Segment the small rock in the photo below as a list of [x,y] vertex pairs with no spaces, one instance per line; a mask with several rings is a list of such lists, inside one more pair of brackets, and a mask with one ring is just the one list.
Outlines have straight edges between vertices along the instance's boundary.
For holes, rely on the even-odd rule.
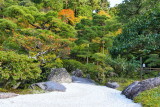
[[107,87],[115,89],[119,87],[119,84],[116,82],[108,82],[106,85]]
[[89,79],[91,79],[90,74],[86,74],[86,78]]
[[83,76],[83,72],[81,70],[77,69],[76,70],[72,72],[72,76],[73,75],[77,77],[82,77]]
[[61,83],[71,83],[72,81],[70,74],[69,74],[65,68],[54,68],[50,70],[52,71],[51,72],[49,76],[48,77],[48,81],[51,81]]
[[13,97],[18,96],[18,94],[12,93],[0,93],[0,99],[10,98]]

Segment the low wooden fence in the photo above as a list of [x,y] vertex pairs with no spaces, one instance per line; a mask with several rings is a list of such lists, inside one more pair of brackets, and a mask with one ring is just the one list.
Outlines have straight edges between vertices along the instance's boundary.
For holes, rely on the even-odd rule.
[[[158,71],[160,73],[160,68],[151,68],[144,67],[140,68],[141,70],[139,71],[141,71],[140,75],[141,73],[141,81],[142,79],[143,73],[152,72]],[[160,75],[160,74],[159,74],[159,75]]]
[[160,71],[160,68],[144,68],[141,70],[148,71]]

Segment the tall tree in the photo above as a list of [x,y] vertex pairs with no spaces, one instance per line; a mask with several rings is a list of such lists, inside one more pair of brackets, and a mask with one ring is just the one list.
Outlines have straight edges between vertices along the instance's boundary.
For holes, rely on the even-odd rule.
[[142,8],[143,2],[143,0],[124,0],[123,3],[118,5],[119,11],[118,15],[120,16],[121,20],[125,22],[129,20],[128,19],[132,18],[138,15],[140,15],[140,12]]
[[114,44],[114,46],[112,50],[112,54],[116,56],[118,56],[118,54],[125,56],[126,55],[134,56],[136,57],[145,56],[148,54],[159,54],[160,50],[160,24],[159,9],[157,9],[146,13],[145,15],[141,15],[138,17],[131,20],[130,21],[124,28],[123,31],[123,33],[116,38]]

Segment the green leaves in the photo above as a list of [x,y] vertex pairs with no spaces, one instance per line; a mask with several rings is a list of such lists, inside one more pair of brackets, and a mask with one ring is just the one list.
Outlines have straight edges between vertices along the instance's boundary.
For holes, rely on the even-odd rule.
[[151,54],[150,56],[149,54],[149,58],[145,61],[146,64],[147,62],[150,67],[152,66],[156,66],[160,65],[160,56],[157,54]]
[[[41,72],[41,71],[39,67],[39,63],[37,63],[32,59],[31,59],[24,55],[20,55],[15,53],[16,52],[10,52],[0,51],[0,80],[4,82],[5,81],[9,82],[8,83],[8,87],[7,85],[8,88],[12,87],[17,84],[16,83],[20,81],[21,82],[23,82],[25,80],[35,79],[39,77]],[[6,85],[5,82],[4,85]],[[11,81],[13,82],[10,82]]]
[[107,54],[98,53],[96,53],[92,55],[92,59],[93,58],[97,61],[104,62],[107,56],[105,55]]
[[5,12],[7,16],[13,17],[16,18],[18,16],[22,16],[26,13],[25,12],[21,7],[21,6],[14,5],[9,7],[8,7]]
[[34,23],[35,19],[31,14],[25,14],[24,18],[30,22],[28,23]]
[[32,6],[28,7],[21,6],[15,5],[9,7],[5,10],[6,16],[8,16],[16,19],[18,23],[21,27],[28,25],[30,25],[37,29],[48,30],[49,30],[62,37],[68,38],[70,37],[74,37],[76,36],[76,32],[73,26],[67,24],[63,22],[59,19],[58,20],[57,12],[51,11],[45,12],[41,12],[37,10],[37,8]]
[[1,32],[9,30],[10,31],[15,30],[17,27],[17,25],[13,22],[9,20],[5,19],[0,19],[0,31],[3,31]]
[[116,38],[114,44],[114,48],[111,50],[112,54],[117,56],[119,54],[123,55],[131,53],[137,57],[142,56],[142,55],[145,56],[148,54],[153,53],[157,53],[157,52],[160,47],[160,43],[159,45],[160,40],[159,37],[160,39],[159,28],[160,30],[159,24],[160,26],[159,12],[157,11],[152,11],[150,12],[149,12],[144,15],[138,16],[140,17],[135,18],[132,20],[124,27],[123,32],[123,33]]

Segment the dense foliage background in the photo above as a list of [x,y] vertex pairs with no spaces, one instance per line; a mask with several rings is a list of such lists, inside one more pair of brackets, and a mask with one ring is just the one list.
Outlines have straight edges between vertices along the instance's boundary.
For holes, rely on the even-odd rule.
[[[118,77],[139,78],[140,57],[144,58],[142,63],[146,63],[148,67],[160,67],[160,1],[156,0],[124,0],[123,3],[111,8],[107,0],[0,0],[0,74],[0,82],[2,86],[11,88],[26,87],[21,83],[29,84],[40,81],[46,81],[46,78],[51,68],[56,68],[65,67],[70,72],[76,69],[81,69],[84,73],[84,77],[90,73],[91,78],[102,84],[106,83],[106,78],[111,77]],[[153,76],[158,76],[157,72],[147,75],[147,78]]]

